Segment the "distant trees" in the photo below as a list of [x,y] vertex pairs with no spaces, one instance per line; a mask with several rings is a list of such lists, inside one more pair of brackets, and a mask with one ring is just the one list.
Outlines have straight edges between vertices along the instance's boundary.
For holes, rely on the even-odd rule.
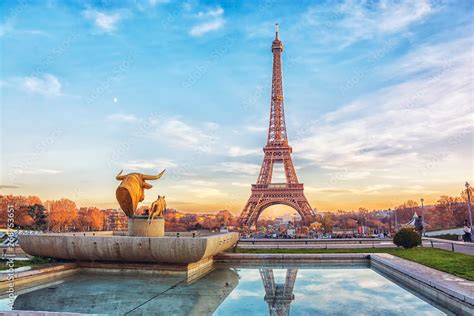
[[81,208],[78,212],[77,219],[75,225],[76,230],[85,231],[92,231],[103,230],[105,227],[106,217],[104,212],[95,207],[90,207],[88,208]]
[[45,207],[41,204],[35,203],[37,204],[29,205],[28,208],[28,214],[33,221],[33,222],[28,228],[35,230],[38,230],[43,231],[47,230],[48,224],[47,214],[46,211]]
[[51,230],[56,232],[65,231],[75,228],[73,226],[78,216],[76,205],[73,201],[63,198],[64,199],[53,201],[49,201],[50,208],[49,211],[49,225]]
[[419,206],[418,208],[418,203],[412,200],[409,200],[395,208],[395,210],[394,210],[397,214],[398,224],[402,224],[410,221],[413,216],[414,213],[420,211]]
[[[429,205],[424,207],[425,221],[425,225],[428,230],[446,229],[456,227],[462,226],[463,222],[468,216],[468,210],[466,202],[466,196],[465,189],[459,196],[455,197],[444,195],[440,196],[435,205]],[[422,215],[421,207],[416,202],[409,201],[397,207],[396,209],[399,225],[409,221],[416,211],[418,215]]]
[[329,213],[326,213],[322,216],[321,225],[322,228],[325,233],[329,233],[332,232],[333,226],[332,214],[328,212]]
[[38,197],[34,196],[30,196],[26,197],[22,196],[4,195],[0,195],[0,227],[7,227],[8,206],[12,206],[14,210],[14,224],[19,227],[24,228],[30,228],[34,223],[34,219],[31,215],[30,208],[31,205],[42,205],[41,201]]
[[[123,227],[126,222],[117,216],[117,212],[102,211],[95,207],[77,208],[76,204],[69,199],[49,200],[43,203],[38,196],[24,196],[0,195],[0,227],[7,227],[7,209],[10,204],[14,209],[14,226],[25,229],[60,231],[90,231],[107,229],[107,226],[114,227]],[[334,212],[317,213],[324,215],[320,221],[310,227],[314,231],[331,233],[334,226],[340,231],[356,231],[359,226],[367,226],[371,234],[386,231],[393,231],[396,213],[399,226],[410,221],[414,213],[422,215],[421,206],[413,200],[409,200],[394,208],[393,212],[370,210],[361,206],[357,211],[338,210]],[[468,218],[467,199],[466,189],[457,196],[441,195],[434,205],[424,205],[425,225],[427,230],[443,229],[462,226],[464,220]],[[213,214],[183,213],[169,208],[164,214],[166,231],[184,231],[198,229],[219,229],[222,225],[229,226],[238,226],[238,217],[228,210],[221,210]],[[260,218],[259,226],[275,225],[277,222],[271,219]],[[474,193],[472,187],[470,193]]]

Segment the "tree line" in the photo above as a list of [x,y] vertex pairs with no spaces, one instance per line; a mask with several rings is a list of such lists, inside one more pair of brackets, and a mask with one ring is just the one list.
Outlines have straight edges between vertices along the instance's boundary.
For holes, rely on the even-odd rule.
[[[27,229],[58,232],[71,231],[87,231],[106,230],[108,212],[94,207],[77,207],[74,201],[64,198],[57,200],[48,200],[43,203],[39,197],[33,196],[0,195],[0,227],[5,228],[7,225],[8,213],[7,209],[10,204],[15,209],[13,214],[15,226],[22,229]],[[332,232],[334,227],[344,230],[355,230],[360,226],[366,226],[375,231],[394,231],[396,223],[400,226],[410,221],[415,213],[422,216],[422,209],[418,202],[409,200],[391,209],[370,211],[362,207],[355,211],[349,211],[339,210],[335,212],[323,212],[312,228],[324,232]],[[425,226],[427,230],[444,229],[463,226],[464,220],[468,218],[467,194],[464,189],[459,196],[453,196],[442,195],[434,205],[424,205]],[[167,231],[183,231],[195,229],[219,229],[222,225],[229,226],[238,226],[237,217],[227,210],[223,210],[214,215],[186,214],[173,210],[166,210],[165,215],[165,223]],[[259,220],[260,225],[272,224],[273,220]]]
[[0,227],[6,227],[8,214],[8,206],[13,206],[14,211],[13,213],[14,223],[17,228],[24,229],[59,232],[66,231],[80,231],[101,230],[105,229],[106,213],[94,207],[82,208],[77,209],[75,202],[65,198],[58,200],[48,200],[43,203],[39,197],[35,196],[26,196],[0,195]]

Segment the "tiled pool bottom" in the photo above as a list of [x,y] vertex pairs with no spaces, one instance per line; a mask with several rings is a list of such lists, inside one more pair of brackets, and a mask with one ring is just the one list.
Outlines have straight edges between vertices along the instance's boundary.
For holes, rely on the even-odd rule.
[[[274,315],[285,315],[287,309],[291,315],[445,315],[445,313],[379,274],[365,265],[337,266],[294,266],[286,265],[269,267],[220,266],[202,278],[190,284],[184,279],[176,276],[151,276],[143,275],[131,276],[115,275],[79,274],[52,282],[21,290],[14,303],[13,310],[27,310],[125,315],[266,315],[272,311]],[[7,309],[8,300],[3,298],[0,302],[0,309]]]

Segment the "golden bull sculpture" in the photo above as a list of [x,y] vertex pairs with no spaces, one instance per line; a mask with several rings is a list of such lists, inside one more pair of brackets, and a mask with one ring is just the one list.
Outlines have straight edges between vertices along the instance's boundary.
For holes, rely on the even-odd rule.
[[116,177],[117,180],[122,181],[116,190],[116,197],[118,201],[121,208],[128,217],[133,217],[137,208],[139,202],[143,201],[145,196],[144,193],[144,189],[149,189],[153,186],[146,182],[146,180],[155,180],[160,179],[163,174],[166,171],[164,170],[157,175],[147,175],[139,173],[130,173],[122,176],[123,169]]

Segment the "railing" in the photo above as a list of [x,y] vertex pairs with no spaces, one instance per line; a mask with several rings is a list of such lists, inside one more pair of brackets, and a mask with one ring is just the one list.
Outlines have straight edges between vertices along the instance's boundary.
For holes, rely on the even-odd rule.
[[293,183],[289,184],[285,183],[273,183],[269,184],[253,184],[251,188],[258,189],[301,189],[303,188],[303,184],[297,183]]
[[274,239],[264,238],[260,239],[251,238],[247,239],[240,239],[237,246],[244,248],[317,248],[321,249],[340,248],[391,248],[396,247],[393,243],[392,239],[359,238],[331,239]]
[[[433,238],[423,237],[423,241],[428,242],[428,245],[432,248],[438,248],[446,250],[449,250],[453,252],[460,252],[470,254],[474,254],[474,243],[472,242],[468,242],[454,241],[436,238]],[[427,244],[425,242],[425,245],[421,244],[424,246]]]

